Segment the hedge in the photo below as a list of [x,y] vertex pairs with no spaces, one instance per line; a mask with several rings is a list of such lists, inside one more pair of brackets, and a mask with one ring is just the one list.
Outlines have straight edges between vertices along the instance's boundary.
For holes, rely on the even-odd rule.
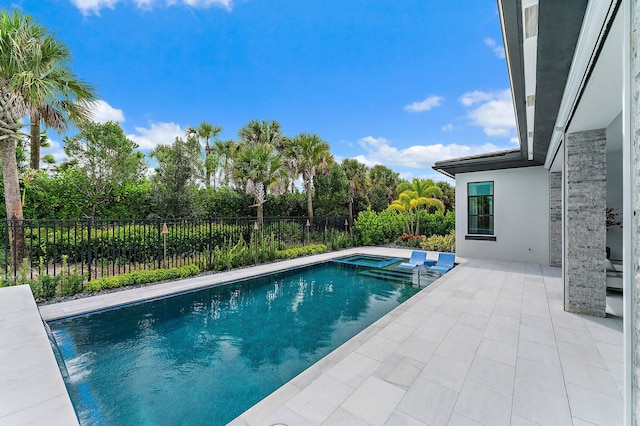
[[276,250],[275,254],[277,259],[290,259],[302,256],[323,253],[327,251],[327,246],[323,244],[310,244],[304,246],[282,250]]
[[99,278],[88,282],[86,288],[89,291],[93,292],[108,288],[116,288],[126,286],[143,284],[160,281],[189,277],[200,273],[200,269],[195,265],[187,265],[182,267],[150,270],[142,270],[117,276]]

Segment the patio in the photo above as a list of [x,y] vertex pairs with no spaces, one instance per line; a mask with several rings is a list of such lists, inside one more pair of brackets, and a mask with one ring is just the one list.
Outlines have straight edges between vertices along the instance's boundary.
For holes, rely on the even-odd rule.
[[[560,269],[531,264],[473,259],[457,259],[461,264],[239,417],[232,425],[303,425],[358,424],[415,425],[584,424],[617,425],[622,423],[623,353],[622,319],[618,317],[596,318],[563,312]],[[70,402],[60,387],[62,383],[35,306],[25,287],[9,289],[15,297],[0,297],[0,333],[3,343],[0,377],[15,378],[0,385],[0,423],[20,423],[46,418],[52,403],[66,408],[60,414],[69,420]],[[359,253],[410,258],[410,250],[367,247],[308,257],[108,294],[40,307],[42,318],[49,319],[99,309],[209,285],[322,261],[335,257]],[[26,332],[30,336],[28,345],[21,345]],[[16,395],[25,396],[14,405]],[[40,369],[23,368],[27,363]],[[17,329],[27,324],[30,331]]]
[[531,264],[471,259],[459,266],[236,419],[232,425],[270,425],[274,424],[305,425],[435,425],[582,424],[618,425],[623,423],[623,350],[622,319],[618,317],[596,318],[563,312],[560,269]]

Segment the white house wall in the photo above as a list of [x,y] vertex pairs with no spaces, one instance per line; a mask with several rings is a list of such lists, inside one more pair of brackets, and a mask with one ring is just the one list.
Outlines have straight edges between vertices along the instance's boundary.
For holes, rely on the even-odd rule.
[[[459,256],[539,263],[545,265],[549,265],[549,209],[548,172],[541,166],[525,168],[456,174],[456,251]],[[494,229],[496,241],[481,241],[464,239],[468,232],[467,182],[494,181]]]

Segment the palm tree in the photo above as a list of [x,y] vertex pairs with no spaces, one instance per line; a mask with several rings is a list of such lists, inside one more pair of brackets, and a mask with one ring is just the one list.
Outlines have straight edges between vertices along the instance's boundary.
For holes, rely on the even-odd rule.
[[409,233],[413,235],[419,235],[420,215],[419,209],[423,206],[432,207],[444,214],[445,209],[444,204],[438,198],[442,196],[442,192],[431,179],[426,179],[422,180],[418,178],[414,178],[412,183],[403,182],[398,185],[395,192],[399,192],[399,198],[391,203],[388,209],[404,212],[405,218]]
[[404,181],[397,185],[396,190],[396,194],[399,194],[406,190],[411,190],[416,192],[419,197],[426,197],[430,198],[439,199],[442,197],[442,190],[437,186],[433,180],[429,179],[425,179],[413,178],[411,183]]
[[65,129],[67,123],[81,124],[90,119],[90,114],[86,104],[82,104],[77,102],[70,102],[67,100],[55,100],[50,100],[54,105],[47,103],[33,107],[29,112],[30,124],[30,169],[39,170],[40,166],[40,149],[47,138],[41,134],[41,124],[59,131]]
[[223,141],[215,141],[212,150],[215,154],[222,162],[222,168],[219,182],[225,186],[229,186],[232,176],[232,165],[238,146],[238,144],[232,140],[227,140]]
[[257,220],[260,225],[263,221],[263,205],[266,200],[266,195],[268,192],[275,193],[282,193],[284,188],[282,184],[286,175],[280,156],[271,145],[264,143],[259,143],[243,146],[238,153],[234,163],[234,179],[241,185],[245,187],[247,193],[254,195],[256,202],[255,207],[257,207]]
[[205,157],[204,161],[205,171],[205,185],[208,189],[211,184],[211,177],[214,173],[214,189],[215,187],[215,169],[217,169],[216,158],[212,157],[212,150],[210,144],[210,140],[217,137],[217,136],[222,130],[222,126],[216,126],[208,122],[204,121],[196,128],[187,125],[186,132],[186,137],[194,137],[201,141],[205,141]]
[[[17,10],[11,14],[5,11],[0,12],[0,156],[2,161],[7,219],[19,221],[23,219],[16,154],[16,144],[22,136],[20,130],[23,126],[19,120],[30,111],[49,109],[50,113],[44,114],[40,118],[49,126],[63,131],[69,121],[90,117],[89,101],[95,98],[95,90],[70,71],[69,64],[71,53],[63,43],[59,42],[29,16],[21,15]],[[27,253],[22,227],[18,226],[11,232],[10,244],[14,260],[26,257]]]
[[238,134],[241,142],[248,144],[256,144],[261,143],[270,145],[277,150],[281,150],[285,144],[287,139],[282,132],[280,124],[275,120],[263,120],[261,121],[253,119],[249,123],[239,130]]
[[342,166],[348,181],[348,194],[349,196],[348,207],[349,220],[350,230],[353,225],[353,207],[354,199],[365,195],[368,189],[367,172],[367,166],[354,159],[346,159],[342,161]]
[[313,223],[313,213],[312,192],[314,179],[319,172],[323,173],[327,171],[330,165],[334,160],[330,150],[330,145],[316,134],[301,133],[294,138],[288,146],[286,158],[296,158],[296,168],[302,176],[304,189],[307,195],[307,205],[309,220]]

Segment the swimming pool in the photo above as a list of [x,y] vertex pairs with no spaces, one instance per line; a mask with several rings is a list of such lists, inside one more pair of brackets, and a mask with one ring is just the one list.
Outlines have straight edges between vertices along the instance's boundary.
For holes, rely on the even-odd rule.
[[53,322],[50,326],[68,371],[67,386],[82,424],[170,425],[177,424],[224,424],[234,418],[417,292],[417,288],[359,274],[357,269],[346,265],[322,264],[107,311]]

